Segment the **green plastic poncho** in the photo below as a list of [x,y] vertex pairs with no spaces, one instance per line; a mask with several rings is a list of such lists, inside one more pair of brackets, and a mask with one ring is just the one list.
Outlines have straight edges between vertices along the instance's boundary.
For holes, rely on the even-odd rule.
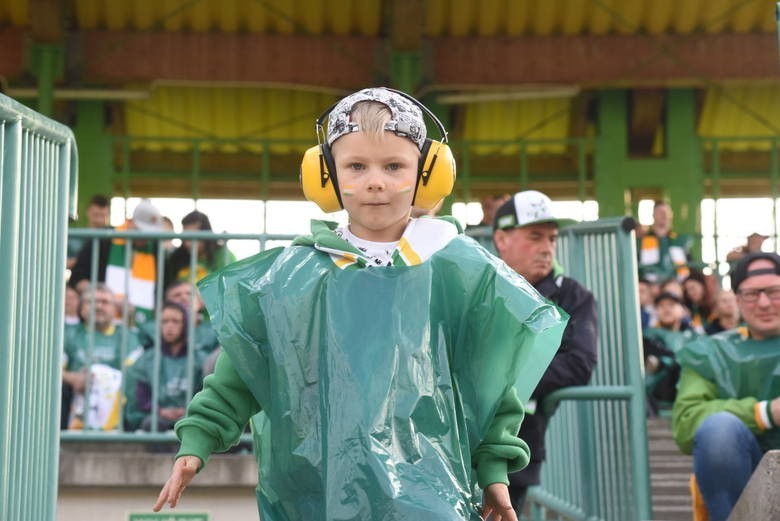
[[[681,411],[676,420],[675,430],[679,431],[678,436],[684,440],[692,440],[696,429],[702,420],[711,413],[726,410],[735,414],[756,430],[762,447],[775,449],[780,448],[780,429],[761,431],[755,427],[753,407],[756,401],[771,400],[780,395],[780,338],[756,340],[749,337],[746,328],[740,328],[707,337],[701,337],[687,345],[677,353],[677,361],[685,369],[694,371],[700,378],[692,380],[690,384],[681,381],[676,408]],[[701,386],[706,382],[713,387],[713,392]],[[702,401],[696,404],[696,398]]]
[[[313,222],[314,236],[296,242],[297,246],[273,250],[235,264],[205,280],[200,287],[217,334],[233,366],[263,411],[252,419],[259,468],[258,502],[263,521],[304,520],[480,520],[473,492],[472,455],[484,439],[503,397],[515,387],[521,400],[526,401],[557,350],[566,321],[556,307],[545,301],[529,284],[469,238],[457,234],[432,250],[431,244],[403,238],[398,246],[409,265],[366,269],[359,252],[333,233],[333,223]],[[527,451],[510,465],[513,469],[527,464]],[[185,418],[176,428],[190,425]]]

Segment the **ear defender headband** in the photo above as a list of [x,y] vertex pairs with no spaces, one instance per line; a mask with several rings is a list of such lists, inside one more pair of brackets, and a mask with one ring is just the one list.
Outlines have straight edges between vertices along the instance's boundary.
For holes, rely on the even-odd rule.
[[[412,96],[397,90],[383,87],[381,89],[399,96],[411,102],[432,120],[440,133],[440,140],[422,139],[423,134],[419,136],[402,133],[400,122],[396,122],[396,127],[390,130],[403,137],[407,137],[419,147],[421,153],[414,196],[412,205],[428,210],[433,208],[452,191],[456,176],[455,160],[447,143],[447,132],[440,120],[426,107]],[[316,121],[315,129],[319,144],[310,148],[304,153],[300,168],[300,180],[305,198],[315,203],[326,213],[335,212],[343,208],[336,169],[330,146],[324,131],[324,122],[343,100],[344,98],[327,109]],[[357,100],[348,107],[350,114],[355,104],[364,101],[374,101],[386,105],[394,117],[398,116],[397,110],[383,101],[370,96]],[[358,94],[380,89],[366,89]],[[339,137],[350,130],[339,133]]]

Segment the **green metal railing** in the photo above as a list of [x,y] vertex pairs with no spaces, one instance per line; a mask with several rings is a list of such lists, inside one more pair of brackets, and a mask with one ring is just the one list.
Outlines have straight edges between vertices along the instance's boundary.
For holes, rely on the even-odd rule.
[[63,337],[63,324],[56,318],[62,316],[64,301],[64,267],[69,203],[75,205],[77,172],[75,140],[69,129],[0,94],[0,259],[0,426],[0,520],[36,520],[51,521],[55,520],[58,476],[58,438],[61,348]]
[[568,275],[592,291],[597,301],[599,321],[599,360],[589,385],[562,389],[550,395],[543,405],[545,413],[556,410],[550,421],[547,436],[547,460],[543,467],[541,486],[529,489],[529,502],[534,521],[546,518],[552,512],[560,519],[591,521],[637,521],[651,519],[649,472],[640,331],[636,279],[637,270],[633,218],[609,218],[597,221],[576,224],[561,231],[557,254]]

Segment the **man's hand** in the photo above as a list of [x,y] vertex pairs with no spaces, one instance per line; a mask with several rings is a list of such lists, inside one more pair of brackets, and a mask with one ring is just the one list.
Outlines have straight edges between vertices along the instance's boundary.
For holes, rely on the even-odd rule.
[[487,521],[519,521],[512,507],[507,485],[500,483],[494,483],[485,488],[483,496],[483,518]]
[[159,512],[166,502],[169,504],[170,508],[174,508],[178,502],[184,490],[194,477],[202,462],[197,456],[183,456],[175,461],[171,475],[161,491],[156,502],[153,507],[153,512]]

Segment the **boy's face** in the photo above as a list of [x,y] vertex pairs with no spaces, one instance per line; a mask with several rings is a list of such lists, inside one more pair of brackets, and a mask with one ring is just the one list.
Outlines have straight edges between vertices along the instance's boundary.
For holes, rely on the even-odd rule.
[[362,239],[378,242],[390,242],[399,240],[408,222],[415,190],[420,153],[416,145],[407,139],[386,131],[381,141],[363,132],[354,132],[343,136],[333,143],[332,150],[343,205],[349,216],[351,232]]

